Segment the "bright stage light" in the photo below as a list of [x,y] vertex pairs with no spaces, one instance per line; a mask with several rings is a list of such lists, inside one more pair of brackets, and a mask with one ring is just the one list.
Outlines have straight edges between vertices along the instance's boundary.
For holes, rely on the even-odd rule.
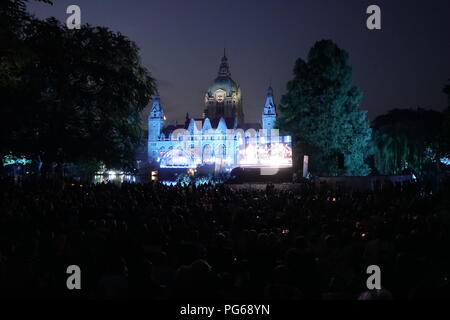
[[243,150],[241,150],[239,156],[240,156],[239,165],[248,166],[254,166],[271,167],[275,168],[292,166],[292,150],[288,144],[278,143],[262,144],[256,145],[249,145]]
[[444,157],[446,158],[442,158],[440,159],[441,163],[446,165],[450,165],[450,158]]
[[[285,137],[262,137],[258,138],[254,137],[243,138],[238,136],[232,136],[227,143],[217,140],[207,140],[202,144],[194,147],[190,139],[188,144],[181,143],[161,156],[160,163],[160,168],[196,168],[200,165],[205,164],[216,164],[216,167],[224,170],[240,166],[255,167],[268,167],[273,168],[288,167],[292,166],[292,150],[290,144],[282,141],[290,141]],[[232,140],[235,144],[230,143]]]

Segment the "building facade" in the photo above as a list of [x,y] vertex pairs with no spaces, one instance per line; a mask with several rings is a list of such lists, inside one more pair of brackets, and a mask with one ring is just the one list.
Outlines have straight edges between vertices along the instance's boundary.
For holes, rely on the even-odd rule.
[[262,109],[262,124],[251,124],[245,122],[241,88],[231,77],[230,67],[225,53],[219,68],[218,76],[209,87],[205,94],[205,108],[202,118],[191,118],[187,114],[184,125],[165,125],[165,118],[160,96],[154,95],[152,106],[148,120],[148,155],[149,161],[156,163],[162,168],[195,168],[205,165],[214,165],[217,171],[231,170],[236,167],[288,167],[292,165],[291,137],[279,135],[275,125],[277,117],[277,111],[273,96],[273,90],[269,87],[264,105]]

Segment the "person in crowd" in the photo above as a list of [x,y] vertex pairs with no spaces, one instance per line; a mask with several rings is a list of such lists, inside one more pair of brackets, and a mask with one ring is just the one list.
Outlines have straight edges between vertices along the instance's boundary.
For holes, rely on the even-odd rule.
[[[23,181],[19,184],[1,180],[0,185],[0,296],[11,298],[29,297],[33,298],[144,299],[249,299],[315,300],[324,299],[377,300],[449,297],[450,258],[448,188],[433,194],[420,192],[417,185],[393,185],[381,191],[334,190],[307,186],[299,189],[281,188],[271,185],[264,190],[235,189],[231,186],[168,186],[155,182],[143,184],[136,183],[83,185],[71,184],[62,188],[53,184]],[[77,264],[82,270],[82,290],[77,296],[66,289],[66,267]],[[383,290],[367,291],[368,265],[379,265],[382,271]]]

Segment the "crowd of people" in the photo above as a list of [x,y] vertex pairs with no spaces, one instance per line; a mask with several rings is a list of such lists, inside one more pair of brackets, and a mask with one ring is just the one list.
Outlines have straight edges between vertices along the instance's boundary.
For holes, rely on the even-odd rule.
[[[450,224],[448,188],[434,194],[421,192],[418,185],[391,186],[377,192],[337,191],[326,189],[318,190],[308,185],[295,189],[281,189],[269,184],[265,190],[242,189],[236,190],[228,186],[166,186],[160,183],[132,184],[61,185],[39,182],[11,183],[3,180],[0,184],[0,296],[8,298],[115,299],[151,299],[160,300],[183,299],[210,299],[331,300],[418,299],[449,298],[450,254],[449,228]],[[81,270],[82,290],[67,290],[67,268],[77,264]],[[382,290],[367,290],[367,268],[377,264],[381,270]]]

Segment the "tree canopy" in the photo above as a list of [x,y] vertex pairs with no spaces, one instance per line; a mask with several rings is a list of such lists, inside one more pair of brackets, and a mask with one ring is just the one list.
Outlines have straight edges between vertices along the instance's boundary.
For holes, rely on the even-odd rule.
[[[2,80],[0,84],[0,94],[4,103],[0,113],[5,122],[1,130],[3,155],[9,152],[24,154],[31,157],[39,157],[44,164],[92,160],[101,161],[110,166],[127,165],[133,160],[136,148],[141,144],[143,132],[140,114],[155,91],[155,83],[149,72],[141,63],[137,45],[122,34],[113,32],[106,28],[87,25],[82,26],[81,30],[70,30],[53,18],[44,21],[28,16],[21,20],[20,26],[12,25],[9,29],[10,52],[9,57],[1,60]],[[18,14],[25,14],[22,7],[24,1],[9,0],[8,16],[14,17]]]
[[[447,95],[448,99],[448,108],[450,108],[450,83],[449,84],[448,84],[444,87],[443,92]],[[449,83],[450,81],[450,80],[449,78]]]
[[374,133],[375,155],[375,165],[380,173],[390,175],[397,174],[401,174],[408,169],[414,171],[415,174],[419,176],[426,173],[431,166],[439,165],[440,159],[442,155],[442,137],[443,120],[442,113],[438,111],[419,109],[396,109],[376,118],[373,123]]
[[281,115],[278,121],[278,126],[292,135],[296,142],[297,155],[307,155],[311,157],[310,170],[317,175],[365,175],[369,174],[369,168],[365,161],[369,149],[371,138],[371,129],[367,120],[366,112],[359,109],[363,94],[352,82],[352,69],[348,63],[349,55],[330,40],[323,40],[316,43],[310,51],[307,60],[297,59],[294,70],[294,78],[287,84],[287,93],[282,97],[281,106]]

